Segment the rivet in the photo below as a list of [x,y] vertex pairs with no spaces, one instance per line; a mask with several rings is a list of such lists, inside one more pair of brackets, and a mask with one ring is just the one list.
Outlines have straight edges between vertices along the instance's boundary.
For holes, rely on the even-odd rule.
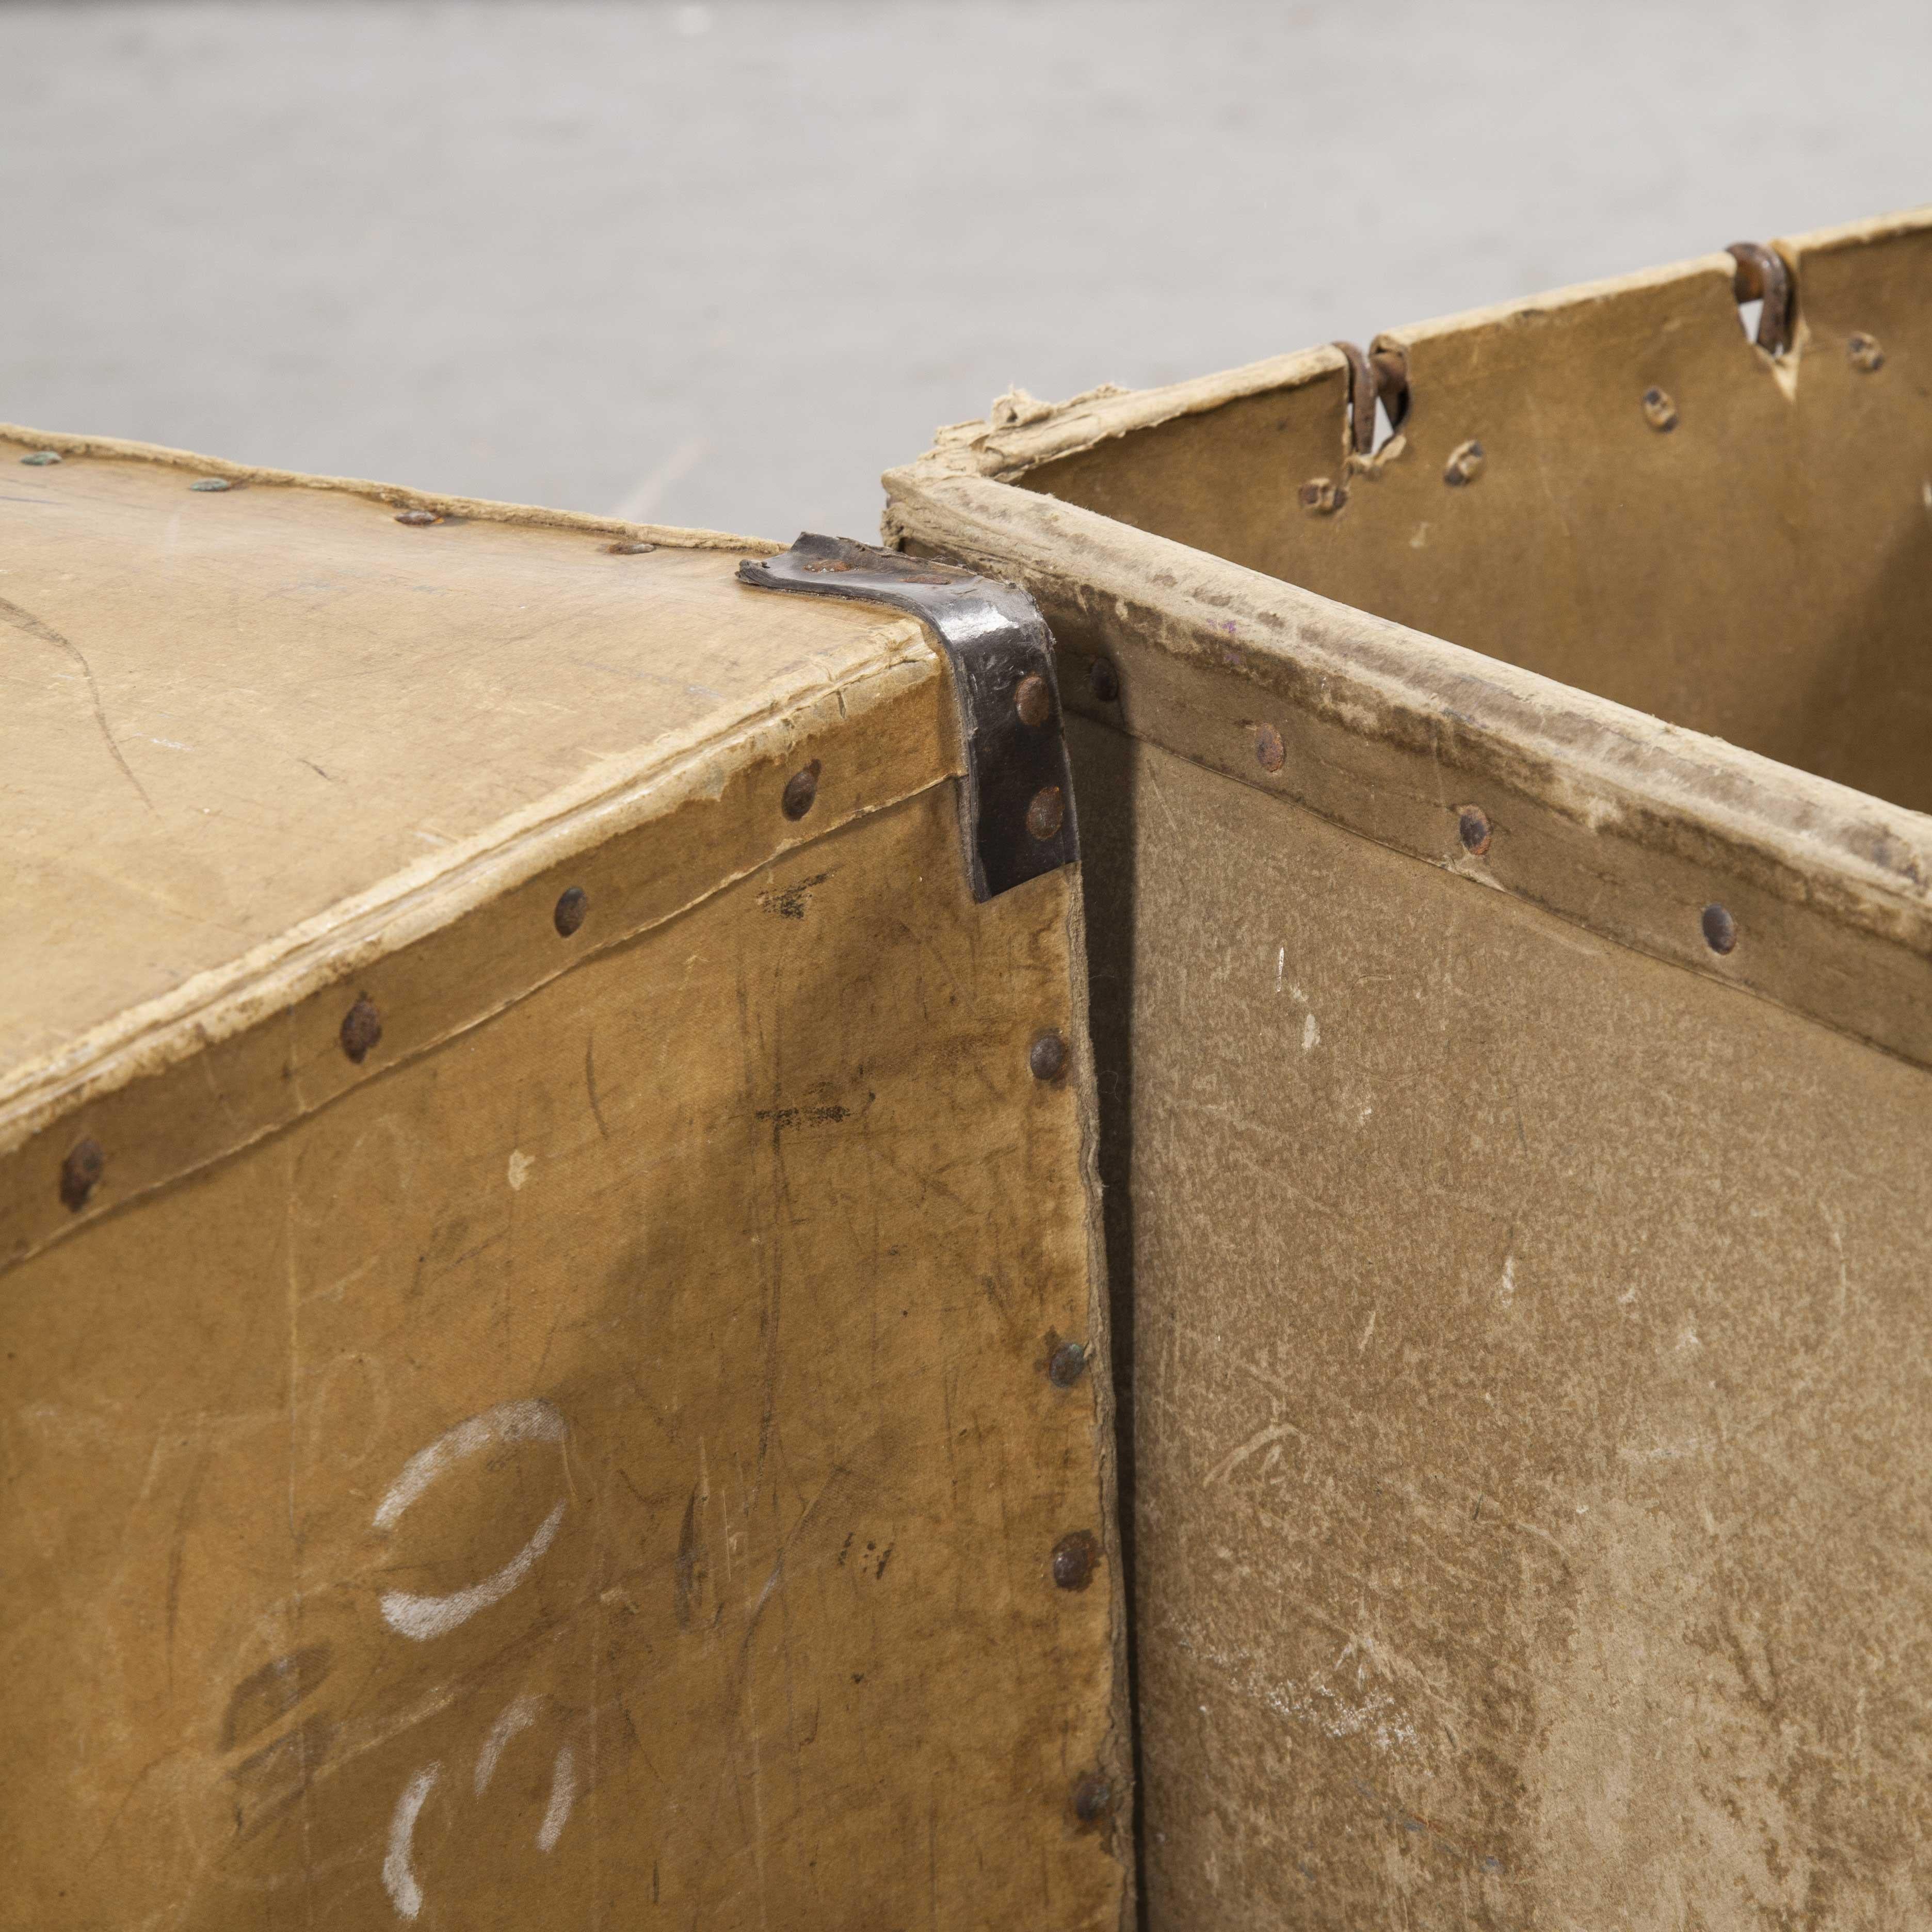
[[202,493],[220,493],[230,490],[233,487],[228,479],[219,478],[202,478],[194,482],[189,487],[192,491]]
[[359,998],[346,1014],[340,1030],[340,1040],[345,1053],[352,1063],[360,1065],[382,1037],[382,1027],[379,1010],[366,996]]
[[413,527],[424,527],[438,524],[443,520],[438,513],[423,508],[413,508],[397,514],[393,520],[400,524]]
[[1460,444],[1451,453],[1444,470],[1444,482],[1451,488],[1460,488],[1474,482],[1482,472],[1486,456],[1480,442],[1472,440]]
[[1015,691],[1015,708],[1023,724],[1036,730],[1048,723],[1052,714],[1052,693],[1045,678],[1036,674],[1030,674],[1020,680]]
[[579,886],[571,886],[560,896],[554,910],[554,924],[560,936],[568,939],[580,928],[587,914],[590,902],[586,892]]
[[1285,744],[1280,730],[1271,724],[1262,724],[1256,734],[1255,752],[1257,761],[1262,769],[1270,772],[1279,772],[1283,766],[1286,758]]
[[1044,842],[1054,838],[1060,830],[1065,817],[1064,797],[1059,787],[1047,786],[1037,791],[1029,803],[1025,817],[1028,832],[1036,841]]
[[1646,418],[1653,429],[1664,434],[1673,430],[1679,420],[1676,406],[1668,392],[1654,386],[1645,392],[1641,402]]
[[1072,1806],[1076,1817],[1082,1824],[1093,1824],[1103,1816],[1112,1806],[1113,1795],[1111,1783],[1096,1774],[1089,1773],[1078,1780],[1072,1790]]
[[605,553],[614,555],[635,555],[653,552],[657,547],[654,543],[640,541],[618,541],[602,546]]
[[1458,836],[1465,849],[1474,856],[1484,856],[1490,848],[1492,835],[1492,824],[1486,812],[1479,806],[1468,806],[1461,808],[1458,818]]
[[1088,1366],[1088,1352],[1084,1346],[1076,1341],[1068,1341],[1060,1345],[1050,1356],[1047,1371],[1049,1381],[1057,1388],[1071,1388],[1080,1380]]
[[88,1137],[78,1142],[67,1154],[62,1166],[59,1190],[62,1202],[71,1212],[80,1211],[104,1172],[105,1156],[98,1142]]
[[1302,485],[1298,497],[1304,508],[1318,515],[1330,515],[1346,506],[1348,494],[1346,488],[1327,477],[1318,477]]
[[1712,903],[1703,909],[1700,920],[1702,934],[1710,950],[1720,955],[1728,955],[1734,950],[1736,942],[1736,921],[1728,910],[1720,904]]
[[1053,1549],[1050,1565],[1055,1586],[1070,1592],[1084,1591],[1090,1584],[1100,1554],[1098,1543],[1090,1532],[1082,1529],[1063,1537]]
[[805,564],[802,567],[806,572],[811,574],[834,574],[849,572],[856,567],[851,562],[834,559],[827,559]]
[[1065,1070],[1067,1060],[1067,1047],[1064,1036],[1057,1031],[1048,1030],[1038,1034],[1029,1047],[1028,1066],[1035,1079],[1048,1082],[1058,1078]]
[[781,807],[785,818],[795,820],[801,819],[814,807],[821,766],[820,760],[815,760],[788,778],[782,793]]
[[1089,688],[1094,698],[1102,704],[1112,704],[1118,700],[1120,694],[1120,686],[1118,672],[1114,664],[1106,658],[1097,658],[1091,663],[1088,674]]
[[19,459],[20,464],[30,466],[45,466],[58,464],[62,462],[63,458],[58,453],[50,450],[38,450],[23,456]]
[[1847,356],[1854,368],[1862,373],[1874,373],[1883,366],[1886,358],[1883,348],[1875,338],[1862,332],[1852,334],[1847,342]]

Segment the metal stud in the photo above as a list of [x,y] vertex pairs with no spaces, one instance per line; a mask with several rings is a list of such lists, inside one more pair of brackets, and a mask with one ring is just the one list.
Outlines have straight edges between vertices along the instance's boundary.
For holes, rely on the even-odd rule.
[[570,938],[580,928],[587,915],[590,903],[587,894],[580,886],[571,886],[559,897],[554,910],[554,925],[560,937]]
[[360,1065],[382,1037],[382,1025],[379,1010],[365,995],[358,999],[348,1011],[341,1024],[339,1036],[343,1050],[352,1063]]

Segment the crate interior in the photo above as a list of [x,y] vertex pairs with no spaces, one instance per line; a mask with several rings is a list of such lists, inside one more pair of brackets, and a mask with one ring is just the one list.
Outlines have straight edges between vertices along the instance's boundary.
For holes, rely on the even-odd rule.
[[1798,343],[1774,358],[1748,338],[1725,256],[1591,291],[1396,333],[1408,367],[1408,413],[1393,449],[1382,426],[1378,458],[1351,464],[1348,372],[1340,363],[1106,440],[1011,480],[1349,604],[1918,811],[1932,806],[1932,260],[1917,231],[1887,245],[1800,260]]

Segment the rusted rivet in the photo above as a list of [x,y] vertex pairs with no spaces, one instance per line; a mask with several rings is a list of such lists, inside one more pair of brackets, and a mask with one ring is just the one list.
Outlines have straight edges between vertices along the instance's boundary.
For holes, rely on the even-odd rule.
[[1280,772],[1285,763],[1286,748],[1281,734],[1274,724],[1264,723],[1259,726],[1256,734],[1255,753],[1257,761],[1262,769],[1270,772]]
[[1053,1352],[1048,1360],[1048,1374],[1050,1382],[1057,1388],[1068,1388],[1076,1384],[1084,1373],[1088,1364],[1088,1354],[1084,1346],[1076,1341],[1068,1341],[1060,1345]]
[[801,819],[813,808],[821,768],[821,761],[814,760],[788,778],[782,794],[781,806],[784,817],[794,820]]
[[30,466],[45,466],[58,464],[63,460],[58,452],[50,450],[39,450],[31,452],[19,459],[20,464]]
[[1645,418],[1653,429],[1666,434],[1675,429],[1679,419],[1675,401],[1666,391],[1654,386],[1645,392],[1641,401]]
[[192,491],[202,493],[220,493],[230,490],[233,487],[228,479],[217,478],[203,478],[194,482],[189,487]]
[[79,1142],[64,1157],[61,1170],[60,1198],[71,1212],[81,1210],[104,1172],[105,1156],[99,1144],[90,1137]]
[[587,894],[581,887],[572,886],[566,890],[558,898],[554,910],[554,924],[559,935],[567,939],[580,930],[587,914],[590,903]]
[[1474,482],[1481,474],[1486,460],[1486,454],[1480,442],[1472,439],[1458,446],[1450,454],[1444,470],[1444,482],[1451,488],[1460,488]]
[[1083,1824],[1094,1824],[1106,1814],[1112,1804],[1113,1792],[1109,1781],[1098,1774],[1090,1773],[1080,1778],[1073,1786],[1072,1805],[1076,1818]]
[[1318,477],[1302,485],[1298,495],[1302,506],[1313,514],[1325,515],[1334,513],[1346,504],[1348,494],[1346,488],[1327,477]]
[[1084,1591],[1090,1584],[1100,1554],[1098,1543],[1091,1533],[1082,1529],[1064,1536],[1054,1546],[1050,1562],[1053,1580],[1058,1588],[1072,1592]]
[[1118,700],[1120,694],[1120,686],[1118,672],[1112,662],[1104,658],[1096,658],[1090,664],[1088,674],[1089,688],[1094,698],[1102,704],[1112,704]]
[[1854,368],[1862,373],[1874,373],[1882,367],[1886,358],[1883,348],[1876,338],[1861,332],[1852,334],[1847,342],[1848,358]]
[[1490,850],[1492,834],[1491,823],[1486,812],[1478,806],[1467,806],[1460,808],[1458,818],[1458,832],[1461,844],[1472,854],[1480,856]]
[[635,555],[652,553],[657,547],[653,542],[626,540],[611,542],[602,547],[606,554],[615,555]]
[[339,1032],[342,1048],[352,1063],[360,1065],[382,1037],[382,1027],[379,1010],[366,996],[359,998],[346,1014]]
[[1056,1030],[1043,1031],[1034,1039],[1029,1050],[1028,1066],[1035,1079],[1048,1082],[1058,1078],[1066,1069],[1068,1049],[1064,1036]]
[[1028,806],[1026,814],[1027,830],[1035,840],[1043,842],[1054,838],[1064,823],[1065,808],[1064,796],[1059,787],[1046,786],[1036,792]]
[[1713,902],[1703,909],[1700,920],[1703,936],[1709,949],[1720,955],[1728,955],[1734,950],[1736,942],[1736,920],[1723,904]]
[[1037,674],[1030,674],[1021,680],[1015,691],[1015,708],[1022,722],[1032,729],[1038,729],[1047,724],[1052,715],[1052,693],[1045,678]]
[[424,508],[412,508],[397,514],[393,519],[400,524],[413,527],[424,527],[436,524],[442,520],[439,514]]

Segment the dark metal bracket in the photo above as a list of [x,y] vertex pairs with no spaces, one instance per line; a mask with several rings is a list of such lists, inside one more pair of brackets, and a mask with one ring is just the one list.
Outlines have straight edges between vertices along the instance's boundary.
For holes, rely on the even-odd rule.
[[1033,599],[1017,586],[950,566],[824,535],[802,534],[785,553],[740,564],[739,578],[752,586],[881,604],[919,617],[936,635],[950,664],[966,763],[959,813],[974,897],[982,902],[1078,859],[1077,829],[1050,633]]

